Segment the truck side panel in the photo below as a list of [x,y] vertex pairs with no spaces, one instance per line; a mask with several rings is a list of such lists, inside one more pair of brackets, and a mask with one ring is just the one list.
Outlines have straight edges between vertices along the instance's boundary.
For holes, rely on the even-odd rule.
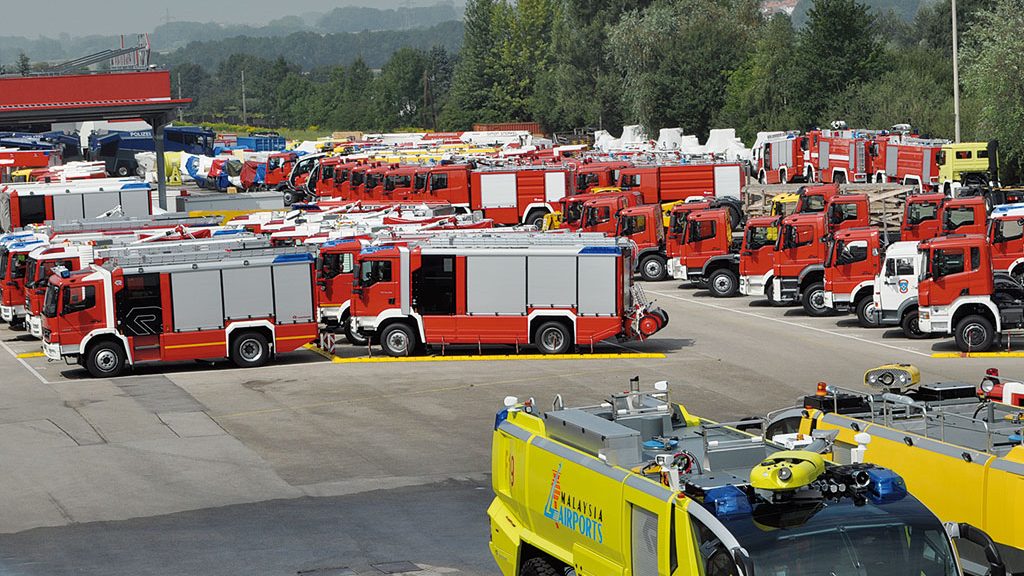
[[220,329],[224,327],[223,321],[224,312],[219,270],[201,270],[197,271],[171,273],[171,287],[174,315],[174,331],[179,332]]
[[309,264],[304,262],[297,264],[277,265],[273,266],[272,270],[274,293],[274,316],[278,325],[283,324],[306,323],[316,321],[312,289],[312,281]]
[[577,266],[578,270],[578,311],[580,315],[617,315],[617,284],[614,280],[616,276],[616,259],[608,257],[579,257]]
[[264,267],[225,269],[222,274],[223,292],[231,297],[225,298],[224,307],[225,319],[232,320],[247,320],[253,318],[264,318],[272,316],[274,310],[273,291],[271,281],[271,271],[270,267]]
[[525,314],[527,297],[526,290],[526,257],[518,256],[468,256],[467,260],[466,301],[468,314]]

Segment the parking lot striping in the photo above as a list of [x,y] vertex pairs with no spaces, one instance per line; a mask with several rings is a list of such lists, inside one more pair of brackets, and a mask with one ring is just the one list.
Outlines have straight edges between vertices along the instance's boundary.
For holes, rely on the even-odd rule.
[[31,373],[42,383],[48,385],[53,384],[48,381],[36,370],[31,366],[4,342],[0,342],[0,345]]
[[808,330],[858,341],[864,343],[925,357],[932,357],[935,355],[910,349],[904,348],[850,335],[810,326],[778,318],[774,318],[746,311],[734,309],[718,305],[651,290],[646,290],[649,293],[703,306],[728,311],[734,313],[801,328]]
[[30,358],[43,357],[46,355],[40,351],[35,352],[30,352],[17,354],[15,358]]
[[662,353],[629,352],[625,353],[562,354],[558,355],[534,354],[508,355],[449,356],[426,356],[392,357],[391,356],[344,358],[333,355],[332,362],[338,364],[383,363],[422,362],[455,362],[488,361],[538,360],[599,360],[622,359],[663,359],[667,356]]
[[932,358],[1024,358],[1024,351],[1017,352],[1007,351],[1005,352],[942,352],[930,354]]

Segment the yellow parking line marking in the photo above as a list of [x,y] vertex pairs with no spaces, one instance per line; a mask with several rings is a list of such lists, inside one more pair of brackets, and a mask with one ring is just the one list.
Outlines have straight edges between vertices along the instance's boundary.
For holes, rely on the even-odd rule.
[[43,357],[45,356],[44,352],[40,351],[30,352],[18,354],[17,353],[16,358],[30,358]]
[[309,350],[326,359],[333,361],[334,357],[333,355],[326,351],[313,344],[306,344],[301,347],[307,350]]
[[594,354],[575,354],[553,355],[537,354],[503,355],[450,356],[392,357],[388,356],[345,358],[334,356],[332,362],[338,364],[389,363],[412,362],[455,362],[488,361],[537,360],[598,360],[621,359],[663,359],[667,356],[662,353],[598,353]]
[[1024,358],[1024,351],[1016,352],[971,352],[967,353],[959,352],[944,352],[934,353],[930,356],[934,358]]

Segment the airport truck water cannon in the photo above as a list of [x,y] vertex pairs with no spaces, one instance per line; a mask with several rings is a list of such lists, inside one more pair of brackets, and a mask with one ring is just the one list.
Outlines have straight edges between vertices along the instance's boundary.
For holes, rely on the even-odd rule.
[[165,362],[227,357],[239,367],[261,366],[278,354],[293,351],[317,339],[318,327],[314,295],[313,250],[304,247],[279,249],[269,248],[198,252],[193,248],[168,253],[118,256],[103,266],[93,265],[76,272],[64,272],[50,278],[43,306],[43,350],[48,359],[80,363],[95,377],[115,377],[127,367],[143,362]]
[[591,347],[608,338],[645,340],[667,325],[668,315],[648,301],[640,287],[632,284],[633,248],[629,242],[607,237],[575,243],[541,237],[441,238],[420,242],[412,246],[373,246],[362,249],[354,264],[357,271],[350,308],[354,328],[366,334],[375,335],[388,356],[409,356],[423,344],[444,350],[447,345],[494,345],[534,346],[544,354],[563,354],[578,346]]
[[[656,383],[656,392],[642,393],[635,378],[628,389],[596,405],[569,409],[558,395],[550,411],[542,411],[532,399],[521,402],[510,396],[495,417],[490,474],[495,497],[488,509],[490,551],[505,576],[600,575],[664,575],[703,574],[714,576],[879,574],[883,575],[962,574],[953,538],[991,544],[991,538],[964,523],[945,526],[908,490],[902,478],[891,470],[872,463],[832,464],[823,458],[837,432],[808,434],[812,439],[797,450],[767,441],[757,431],[745,432],[739,426],[761,428],[760,422],[718,423],[693,416],[671,396],[666,383]],[[1005,576],[1002,558],[994,547],[989,574]]]
[[[827,457],[838,464],[849,464],[855,455],[860,461],[890,468],[905,480],[907,488],[944,522],[967,522],[989,533],[994,543],[991,551],[1004,559],[1008,573],[1020,574],[1024,567],[1024,534],[1020,530],[1021,497],[1019,487],[1024,478],[1024,445],[1022,441],[1024,384],[1000,376],[998,370],[989,369],[979,384],[950,381],[921,384],[918,367],[906,364],[889,364],[866,371],[862,383],[869,391],[855,390],[822,382],[813,393],[803,397],[798,407],[773,413],[768,426],[769,434],[782,433],[781,438],[808,437],[814,433],[838,434]],[[981,551],[960,547],[965,563],[974,562],[970,573],[985,574],[987,560]],[[1006,388],[1006,397],[988,398],[996,385]]]
[[878,228],[855,228],[836,232],[829,242],[824,272],[824,304],[835,311],[842,313],[854,312],[860,325],[867,328],[878,326],[878,319],[874,299],[875,278],[880,274],[885,247],[883,235]]

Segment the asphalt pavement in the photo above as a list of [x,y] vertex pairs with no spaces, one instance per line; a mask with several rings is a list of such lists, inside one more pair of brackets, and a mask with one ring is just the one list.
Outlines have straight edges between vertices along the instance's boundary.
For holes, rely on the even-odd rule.
[[[806,318],[799,308],[775,308],[747,298],[715,299],[692,287],[666,282],[644,286],[671,317],[669,326],[647,342],[601,344],[579,358],[474,360],[476,348],[447,350],[444,361],[392,362],[339,343],[336,361],[308,350],[281,357],[275,365],[242,371],[222,362],[140,366],[133,374],[112,380],[93,380],[81,368],[47,361],[38,355],[38,343],[2,325],[0,334],[0,574],[267,574],[356,575],[412,572],[492,575],[498,573],[487,549],[486,507],[489,501],[490,438],[494,415],[505,396],[534,397],[543,408],[560,392],[567,405],[595,403],[639,375],[643,385],[668,379],[674,397],[693,413],[718,420],[732,420],[792,405],[820,381],[859,389],[865,369],[891,362],[911,362],[921,367],[923,380],[978,381],[986,367],[998,367],[1004,375],[1024,374],[1024,358],[943,358],[932,356],[954,350],[950,340],[904,340],[897,329],[860,329],[852,317]],[[515,356],[512,347],[484,348],[483,354]]]

